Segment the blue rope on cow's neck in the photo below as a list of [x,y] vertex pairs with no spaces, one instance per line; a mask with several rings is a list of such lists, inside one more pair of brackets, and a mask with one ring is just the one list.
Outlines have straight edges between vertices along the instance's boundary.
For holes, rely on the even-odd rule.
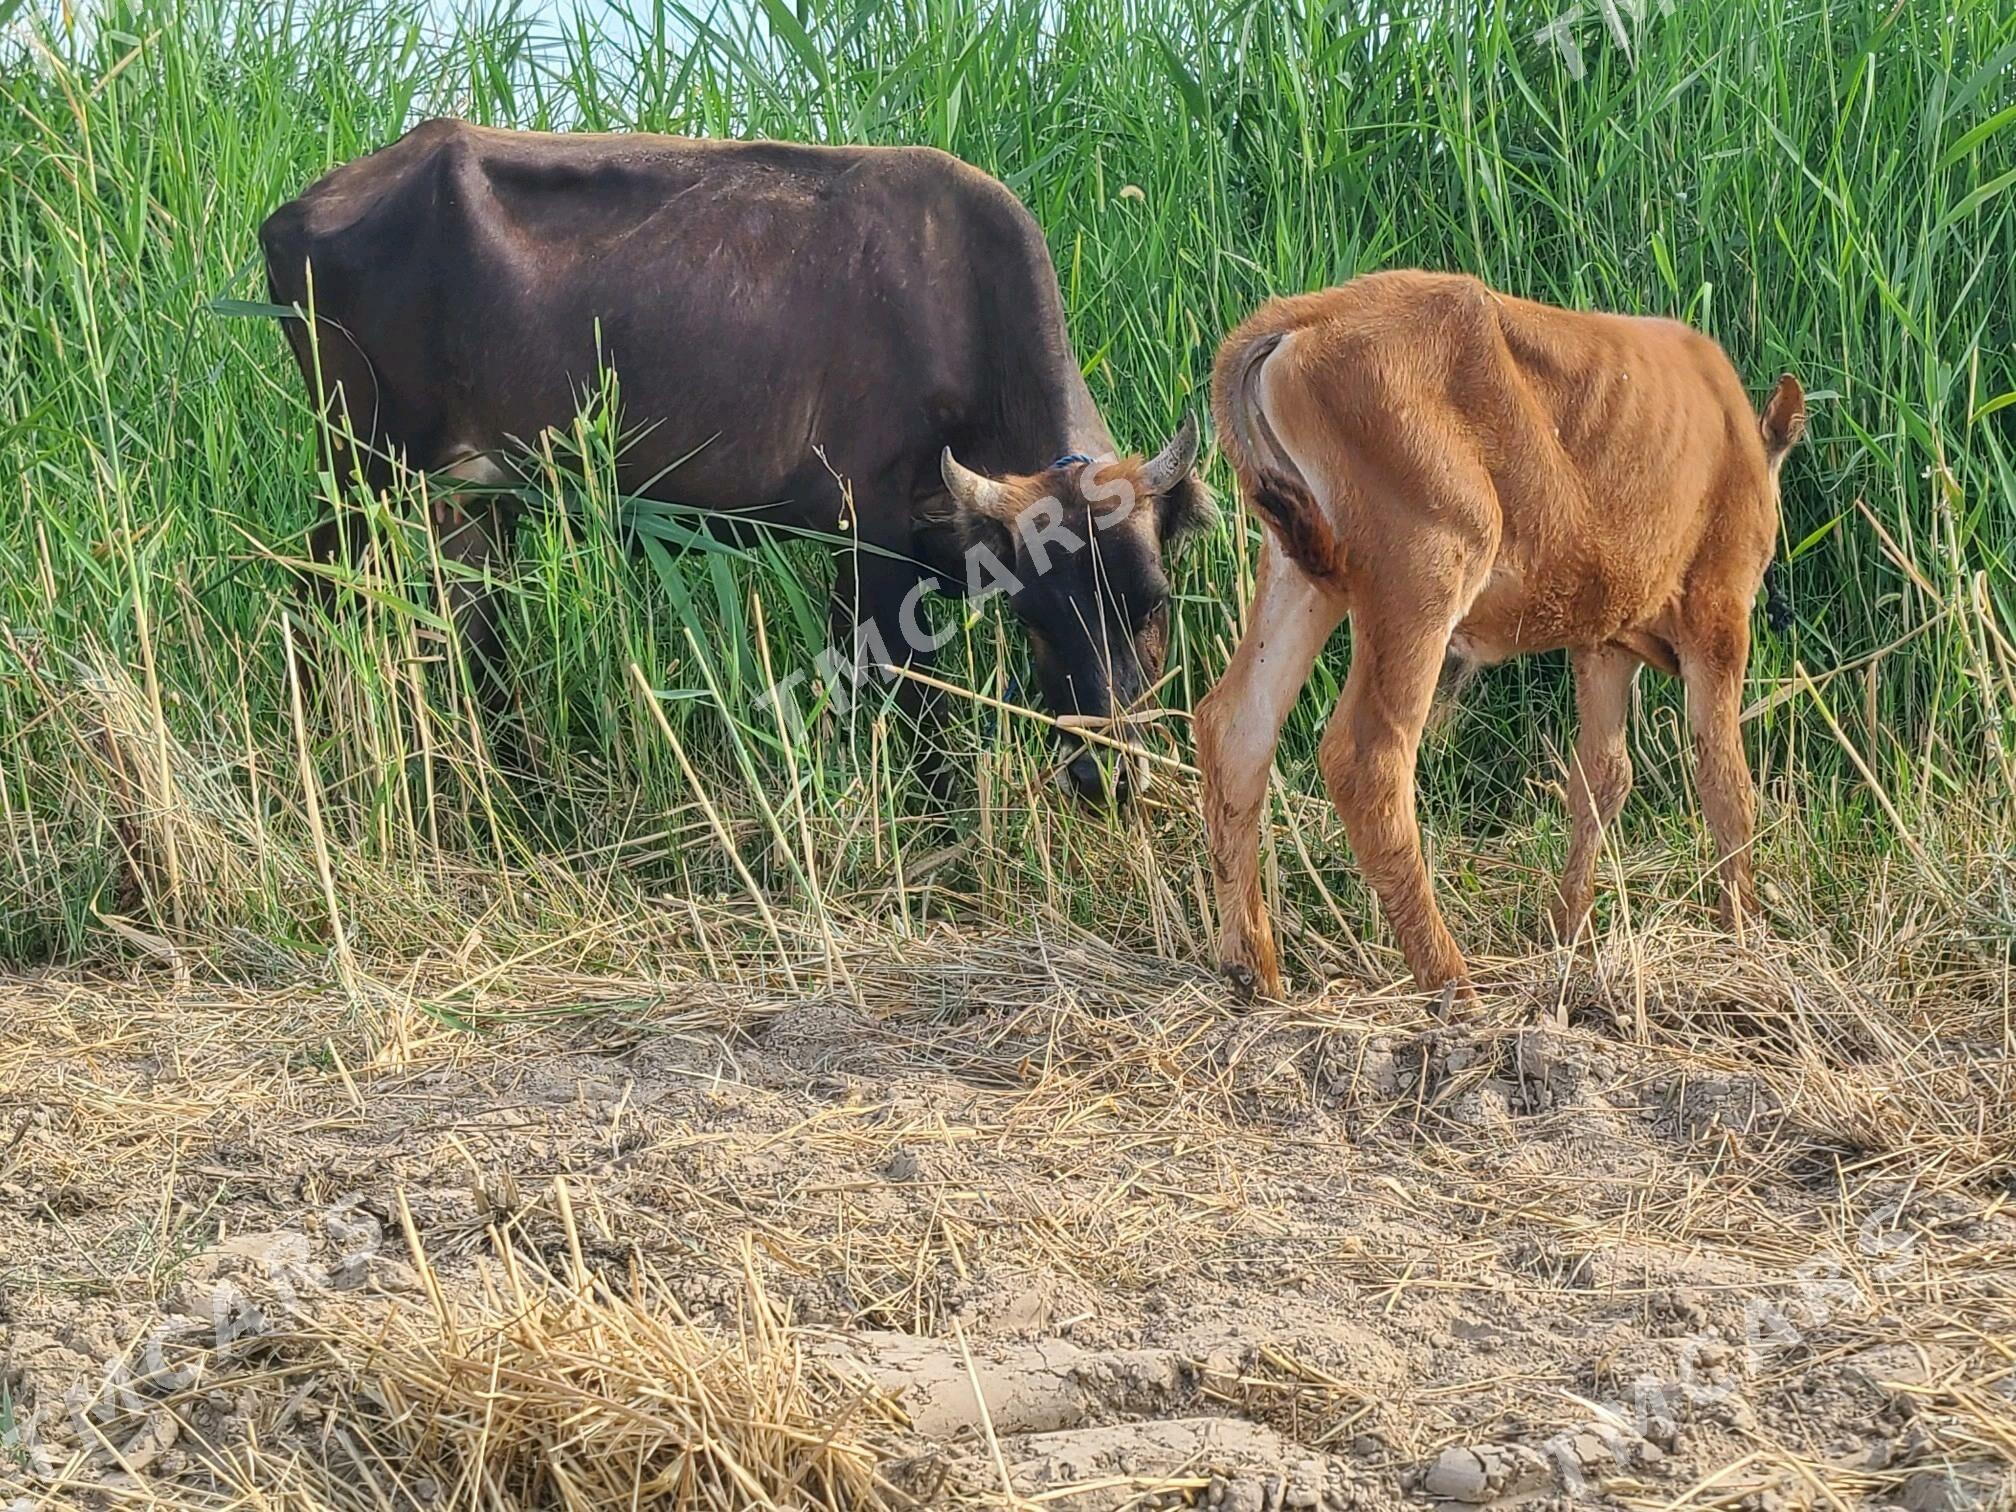
[[1074,464],[1084,464],[1089,465],[1092,460],[1089,456],[1076,452],[1070,452],[1059,457],[1050,465],[1052,470]]
[[[1011,704],[1019,704],[1022,696],[1018,677],[1010,676],[1005,689],[1005,701]],[[997,735],[999,723],[997,716],[990,708],[983,718],[983,732],[989,739]]]

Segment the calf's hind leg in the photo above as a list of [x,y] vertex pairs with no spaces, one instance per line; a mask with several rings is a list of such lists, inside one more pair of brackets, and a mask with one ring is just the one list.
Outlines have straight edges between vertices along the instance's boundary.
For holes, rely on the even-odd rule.
[[1255,595],[1241,641],[1223,677],[1198,705],[1194,724],[1220,931],[1220,966],[1244,989],[1279,998],[1284,990],[1260,883],[1259,846],[1268,779],[1279,734],[1324,644],[1344,616],[1344,601],[1333,592],[1319,587],[1287,559],[1270,533],[1264,546]]
[[1418,986],[1430,990],[1454,983],[1463,998],[1474,998],[1463,959],[1440,914],[1421,849],[1416,806],[1415,770],[1420,738],[1429,713],[1452,626],[1468,602],[1459,567],[1438,582],[1421,572],[1403,572],[1384,578],[1380,595],[1354,610],[1354,644],[1346,686],[1321,745],[1319,764],[1360,868],[1375,893]]

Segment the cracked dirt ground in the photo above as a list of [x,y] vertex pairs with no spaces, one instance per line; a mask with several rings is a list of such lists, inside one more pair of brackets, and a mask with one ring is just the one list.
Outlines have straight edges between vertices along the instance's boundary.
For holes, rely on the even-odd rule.
[[551,974],[430,1011],[424,972],[397,1004],[355,1005],[325,986],[256,991],[150,978],[16,980],[0,990],[0,1506],[867,1506],[1344,1508],[1583,1501],[1636,1507],[1900,1505],[1928,1512],[2008,1506],[2016,1447],[2016,1220],[2010,1066],[1981,1013],[1683,940],[1651,968],[1541,962],[1476,1025],[1447,1028],[1410,1000],[1338,998],[1238,1014],[1194,971],[1085,944],[940,936],[858,950],[829,988],[805,994]]

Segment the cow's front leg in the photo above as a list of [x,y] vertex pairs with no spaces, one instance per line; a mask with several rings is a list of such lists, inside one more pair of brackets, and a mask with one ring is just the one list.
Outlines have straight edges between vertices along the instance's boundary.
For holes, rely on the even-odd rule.
[[[505,658],[502,575],[511,563],[516,521],[515,502],[494,491],[507,480],[505,471],[487,455],[462,460],[431,475],[428,496],[429,526],[439,547],[442,593],[454,624],[472,689],[479,703],[494,712],[509,706],[511,689]],[[455,483],[474,485],[457,491]]]
[[948,797],[953,773],[949,755],[936,743],[946,715],[945,695],[902,672],[930,672],[937,649],[956,632],[956,626],[934,628],[923,604],[936,581],[915,563],[860,550],[839,556],[829,614],[829,673],[842,672],[855,689],[886,682],[895,703],[928,748],[919,772],[934,798]]
[[1322,648],[1343,617],[1346,605],[1335,593],[1317,586],[1283,555],[1270,534],[1264,549],[1256,592],[1243,637],[1223,677],[1197,707],[1194,725],[1220,929],[1219,962],[1241,993],[1279,997],[1284,989],[1259,878],[1260,823],[1278,735]]

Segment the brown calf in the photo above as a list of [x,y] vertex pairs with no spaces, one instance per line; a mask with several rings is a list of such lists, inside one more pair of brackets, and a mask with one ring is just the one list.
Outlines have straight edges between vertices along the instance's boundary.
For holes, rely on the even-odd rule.
[[1731,365],[1714,341],[1677,321],[1565,311],[1495,293],[1470,277],[1395,270],[1264,306],[1224,341],[1214,369],[1214,415],[1247,501],[1269,528],[1245,633],[1225,675],[1197,709],[1196,730],[1226,969],[1242,987],[1278,996],[1283,988],[1258,873],[1259,826],[1277,734],[1331,632],[1350,615],[1354,648],[1344,691],[1320,746],[1320,768],[1354,851],[1419,985],[1471,991],[1464,960],[1438,912],[1418,836],[1414,782],[1417,748],[1446,655],[1480,663],[1563,647],[1571,654],[1580,727],[1569,785],[1573,832],[1554,917],[1561,939],[1573,939],[1590,909],[1598,847],[1632,782],[1624,725],[1640,661],[1685,679],[1703,808],[1718,852],[1723,923],[1739,932],[1754,906],[1751,885],[1752,790],[1737,723],[1752,606],[1775,549],[1778,467],[1805,427],[1803,392],[1784,376],[1759,422]]

